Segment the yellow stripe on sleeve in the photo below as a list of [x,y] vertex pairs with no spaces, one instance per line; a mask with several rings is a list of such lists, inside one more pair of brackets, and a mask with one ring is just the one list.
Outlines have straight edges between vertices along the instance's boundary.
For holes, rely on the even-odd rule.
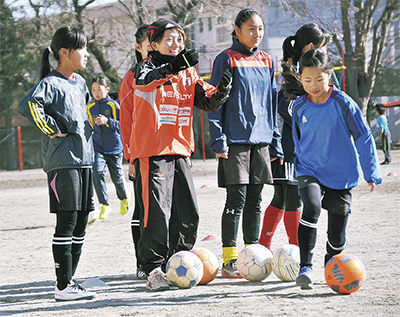
[[31,103],[29,100],[28,102],[29,106],[32,117],[35,122],[37,127],[45,134],[47,135],[49,134],[53,134],[54,132],[47,124],[43,118],[43,117],[39,111],[37,103]]

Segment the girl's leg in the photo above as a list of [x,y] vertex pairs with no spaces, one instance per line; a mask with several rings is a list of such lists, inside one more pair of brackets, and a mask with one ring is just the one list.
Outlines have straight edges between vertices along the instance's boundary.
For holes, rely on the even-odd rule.
[[191,250],[196,242],[198,225],[199,223],[199,213],[195,188],[192,177],[189,158],[177,156],[175,160],[175,172],[173,186],[172,210],[169,229],[169,251],[167,260],[175,253],[182,250]]
[[53,256],[55,264],[58,290],[63,290],[71,280],[74,272],[73,265],[72,247],[73,239],[73,233],[77,223],[78,215],[78,211],[58,211],[56,214],[56,226],[52,244]]
[[263,221],[261,232],[259,240],[259,243],[270,249],[271,245],[272,238],[279,223],[284,213],[282,209],[284,200],[283,191],[283,185],[274,185],[274,196],[270,204],[265,211]]
[[289,244],[299,245],[298,238],[298,233],[299,223],[301,216],[301,209],[302,205],[301,198],[298,193],[298,187],[293,185],[283,185],[285,198],[285,202],[284,223],[286,232],[288,236]]
[[95,151],[95,160],[93,166],[93,181],[95,190],[100,204],[104,205],[108,205],[109,196],[108,196],[107,192],[107,188],[105,179],[105,175],[107,166],[106,161],[103,154],[100,153]]
[[327,263],[334,255],[339,254],[344,250],[347,241],[346,236],[346,230],[348,218],[349,214],[341,215],[328,211],[328,228],[327,232],[328,236],[328,240],[326,244],[326,252],[324,265],[328,264]]
[[110,175],[112,181],[115,186],[116,191],[118,199],[123,200],[127,198],[127,194],[125,188],[124,176],[123,174],[122,165],[123,153],[121,152],[120,154],[114,155],[105,155],[106,160]]
[[226,203],[223,212],[221,222],[222,235],[223,253],[223,257],[225,265],[231,261],[237,259],[238,254],[236,245],[237,239],[238,227],[241,213],[242,213],[245,204],[246,196],[247,185],[227,185],[226,188],[227,195],[226,198]]
[[262,194],[263,184],[247,184],[246,198],[245,205],[243,209],[243,215],[242,224],[243,236],[245,245],[255,244],[259,242],[260,227],[261,209]]
[[77,222],[75,228],[73,232],[72,241],[72,277],[74,276],[76,269],[78,265],[82,250],[82,248],[85,238],[87,222],[88,222],[88,217],[89,213],[84,211],[77,213]]
[[322,194],[320,185],[315,178],[304,176],[299,178],[299,182],[300,192],[303,203],[303,212],[299,223],[298,236],[300,252],[300,267],[311,267],[312,263],[313,251],[315,247],[317,232],[317,224],[321,209],[321,198]]

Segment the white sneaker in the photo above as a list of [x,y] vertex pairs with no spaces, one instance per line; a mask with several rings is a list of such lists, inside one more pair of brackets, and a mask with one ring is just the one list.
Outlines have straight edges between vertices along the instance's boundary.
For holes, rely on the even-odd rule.
[[93,224],[97,219],[98,221],[99,216],[99,212],[100,213],[98,208],[96,206],[94,211],[89,212],[88,221],[87,226],[88,224],[88,226]]
[[147,277],[146,288],[149,290],[163,290],[170,289],[170,286],[166,277],[166,274],[160,269],[162,268],[155,268],[154,270],[150,272],[149,276]]
[[55,300],[58,301],[66,301],[75,300],[88,299],[92,299],[96,297],[96,293],[87,291],[73,280],[71,280],[65,289],[64,289],[60,291],[56,284],[55,291]]

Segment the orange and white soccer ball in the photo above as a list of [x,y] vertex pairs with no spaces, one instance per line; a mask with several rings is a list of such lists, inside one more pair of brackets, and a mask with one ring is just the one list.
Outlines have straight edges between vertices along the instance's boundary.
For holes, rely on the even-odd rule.
[[365,268],[363,264],[360,259],[353,255],[349,254],[339,254],[332,257],[328,262],[325,267],[325,279],[328,286],[334,291],[343,294],[349,294],[355,292],[364,284],[366,277]]
[[206,284],[210,282],[215,279],[219,270],[219,262],[215,254],[210,250],[206,248],[195,248],[190,251],[195,254],[199,257],[203,264],[203,276],[199,283],[201,285]]

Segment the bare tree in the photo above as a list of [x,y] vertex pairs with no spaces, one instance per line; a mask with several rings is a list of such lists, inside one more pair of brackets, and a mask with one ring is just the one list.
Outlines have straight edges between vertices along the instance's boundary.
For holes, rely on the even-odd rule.
[[[384,1],[376,0],[331,0],[309,1],[291,1],[280,0],[268,2],[276,7],[291,13],[300,23],[306,21],[314,21],[332,33],[334,42],[339,54],[344,49],[346,72],[346,92],[358,103],[365,117],[368,103],[375,85],[376,79],[384,66],[394,65],[394,59],[390,57],[388,53],[399,40],[399,30],[400,0],[388,0]],[[389,31],[397,24],[397,31],[391,35]]]

